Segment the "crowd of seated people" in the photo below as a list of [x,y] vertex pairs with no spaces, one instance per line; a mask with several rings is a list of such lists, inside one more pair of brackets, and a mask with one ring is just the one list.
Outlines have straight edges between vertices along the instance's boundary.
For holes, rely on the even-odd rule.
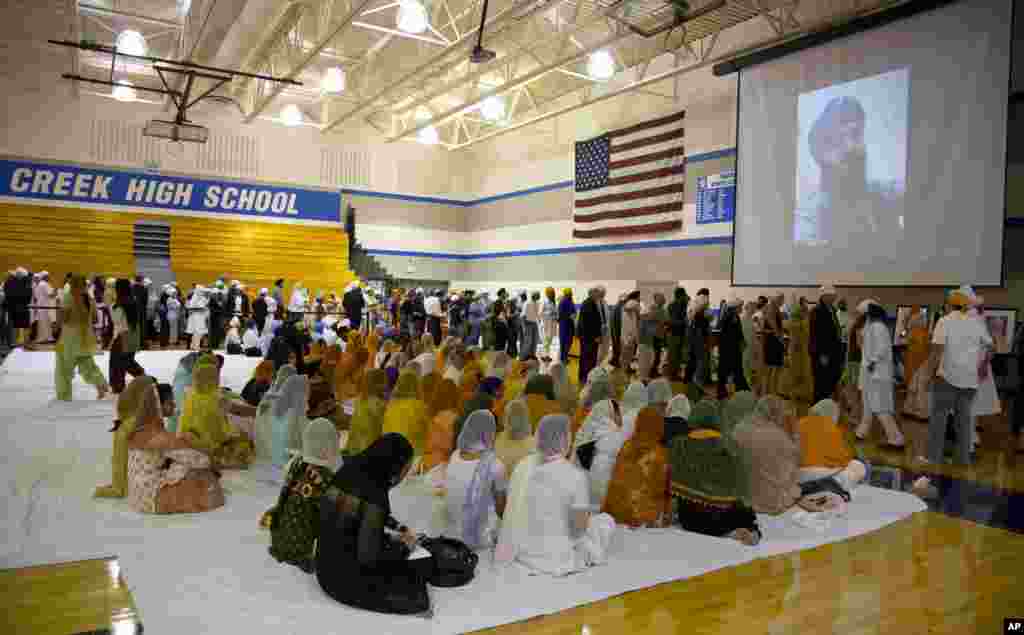
[[720,400],[703,391],[692,400],[664,379],[632,380],[601,365],[589,371],[584,385],[577,385],[560,362],[545,364],[467,345],[459,338],[408,337],[376,327],[366,333],[351,329],[329,342],[319,339],[306,348],[278,333],[238,395],[219,383],[224,358],[209,351],[188,352],[181,359],[170,385],[143,374],[129,382],[119,397],[113,436],[112,483],[96,489],[96,497],[126,498],[131,507],[143,513],[203,512],[229,503],[219,481],[223,470],[272,465],[282,488],[275,504],[258,520],[269,532],[269,556],[315,575],[324,592],[341,603],[369,610],[409,614],[430,614],[430,558],[410,559],[419,538],[392,514],[390,494],[406,480],[428,485],[402,494],[429,496],[443,519],[442,535],[475,550],[490,549],[498,563],[516,562],[538,573],[560,577],[609,562],[608,547],[618,526],[637,529],[673,526],[754,546],[764,538],[756,514],[784,515],[798,525],[821,528],[841,514],[870,470],[839,427],[839,407],[830,399],[821,400],[802,418],[790,402],[741,390]]

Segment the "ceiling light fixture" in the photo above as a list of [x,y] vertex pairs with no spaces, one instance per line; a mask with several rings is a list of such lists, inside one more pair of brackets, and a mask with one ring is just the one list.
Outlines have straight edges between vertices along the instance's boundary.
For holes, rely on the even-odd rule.
[[140,32],[133,30],[124,30],[119,33],[116,40],[116,48],[118,52],[128,55],[142,56],[146,54],[147,48],[145,39]]
[[439,135],[437,129],[433,126],[427,126],[419,131],[417,134],[417,139],[421,144],[428,145],[435,145],[439,143]]
[[122,80],[119,83],[123,85],[114,86],[111,92],[112,97],[123,102],[130,102],[136,100],[137,92],[132,86],[132,82]]
[[418,0],[400,0],[396,23],[398,29],[404,32],[415,34],[422,33],[427,30],[429,21],[426,7]]
[[301,125],[303,122],[303,116],[302,112],[296,104],[289,104],[282,109],[281,114],[282,122],[289,127]]
[[492,121],[496,121],[505,117],[505,102],[503,98],[497,95],[493,95],[485,99],[481,104],[479,109],[482,116],[486,119]]
[[345,90],[346,80],[346,76],[344,70],[340,67],[330,67],[325,73],[321,81],[321,88],[324,93],[340,93]]
[[615,63],[610,53],[605,50],[598,50],[591,54],[588,61],[588,74],[594,79],[603,81],[611,78],[616,73]]

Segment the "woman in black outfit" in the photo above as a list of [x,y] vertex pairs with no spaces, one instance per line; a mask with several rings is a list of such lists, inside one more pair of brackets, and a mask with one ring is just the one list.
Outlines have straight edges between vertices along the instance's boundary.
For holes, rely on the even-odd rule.
[[506,310],[504,302],[497,300],[492,307],[491,326],[494,338],[494,350],[499,351],[504,351],[508,348],[509,332],[509,325],[506,316]]
[[[433,566],[433,558],[408,560],[416,538],[391,517],[389,490],[399,484],[409,471],[413,455],[412,445],[400,434],[390,433],[382,436],[363,452],[347,460],[338,471],[324,496],[320,513],[321,520],[316,560],[317,579],[324,591],[335,600],[346,605],[377,612],[399,614],[429,614],[431,610],[426,581]],[[401,532],[401,538],[392,537],[384,529]]]

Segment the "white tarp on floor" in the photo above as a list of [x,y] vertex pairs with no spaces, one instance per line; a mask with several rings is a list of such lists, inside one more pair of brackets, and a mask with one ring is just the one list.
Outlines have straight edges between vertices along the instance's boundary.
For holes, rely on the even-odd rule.
[[[4,510],[0,567],[4,568],[113,555],[119,557],[123,573],[137,603],[147,633],[266,633],[275,635],[343,632],[360,633],[459,633],[551,613],[634,590],[773,555],[836,541],[878,529],[926,508],[912,495],[862,487],[846,515],[824,533],[797,527],[780,519],[761,518],[765,539],[757,548],[676,530],[618,531],[608,565],[563,579],[530,575],[518,566],[494,568],[487,553],[481,559],[477,577],[467,588],[432,590],[436,614],[433,620],[377,615],[340,606],[320,591],[315,579],[292,567],[278,564],[268,555],[269,534],[257,527],[260,515],[275,502],[277,490],[266,467],[225,473],[226,507],[208,514],[180,516],[141,516],[121,501],[91,499],[92,489],[110,480],[110,429],[114,401],[96,402],[93,389],[76,379],[74,403],[55,403],[52,378],[53,354],[14,352],[0,368],[0,422],[6,433],[0,459],[0,502]],[[170,381],[181,352],[143,352],[137,356],[143,366],[161,381]],[[224,384],[240,391],[258,360],[228,356],[223,374]],[[429,503],[401,496],[394,509],[429,509]],[[418,489],[412,486],[402,488],[406,495]],[[106,370],[106,356],[96,360]]]

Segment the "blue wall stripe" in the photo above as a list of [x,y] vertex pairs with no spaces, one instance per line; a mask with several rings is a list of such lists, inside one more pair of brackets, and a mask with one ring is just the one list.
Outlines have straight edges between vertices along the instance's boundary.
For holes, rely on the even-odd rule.
[[467,261],[495,259],[513,257],[557,255],[571,253],[607,252],[616,251],[628,251],[644,249],[689,247],[711,245],[731,245],[733,240],[730,235],[704,238],[659,240],[653,241],[595,245],[586,245],[566,247],[468,254],[461,254],[438,252],[374,249],[365,250],[372,255],[412,257],[421,257],[450,260]]
[[[412,202],[441,204],[459,207],[473,207],[502,200],[549,191],[572,188],[573,180],[567,180],[541,186],[494,195],[473,200],[462,200],[439,197],[411,195],[347,188],[342,188],[342,195],[346,195],[388,199]],[[692,163],[713,160],[736,155],[736,147],[692,155],[685,158],[685,163]]]

